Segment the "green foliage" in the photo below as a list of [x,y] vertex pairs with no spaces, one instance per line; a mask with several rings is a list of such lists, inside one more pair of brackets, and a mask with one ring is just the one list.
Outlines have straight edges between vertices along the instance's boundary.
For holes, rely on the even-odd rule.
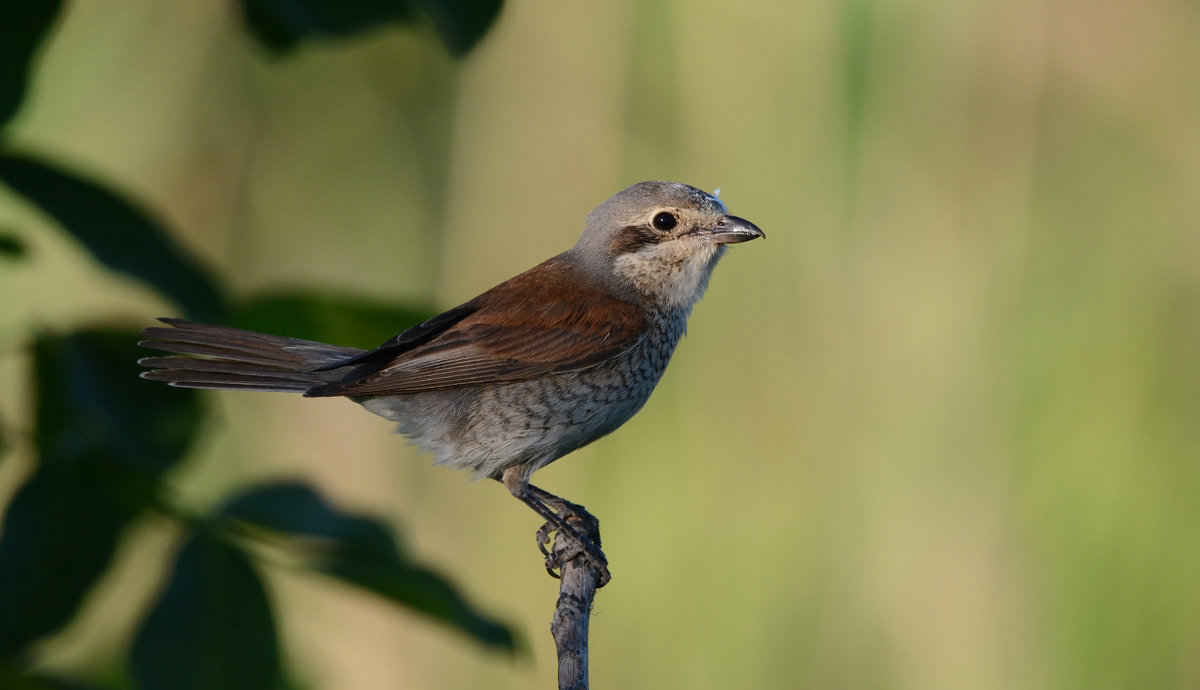
[[171,674],[185,668],[198,687],[275,687],[279,677],[277,643],[267,595],[251,562],[255,535],[271,534],[272,541],[304,565],[437,619],[488,646],[515,650],[513,633],[476,609],[444,578],[411,561],[388,528],[375,519],[346,514],[330,506],[311,488],[295,483],[250,487],[229,500],[208,519],[194,519],[164,497],[163,475],[183,459],[198,435],[203,402],[196,392],[147,383],[138,378],[136,334],[112,329],[40,337],[35,344],[35,381],[38,394],[35,436],[40,463],[36,472],[19,490],[6,511],[0,549],[0,656],[14,662],[23,658],[31,644],[67,625],[92,587],[108,567],[121,536],[135,519],[150,509],[175,519],[190,536],[175,564],[167,589],[139,634],[131,661],[141,687],[172,687]]
[[0,552],[0,615],[0,653],[9,655],[67,623],[87,592],[108,565],[122,531],[153,499],[163,473],[181,459],[197,431],[200,408],[197,396],[190,392],[157,391],[137,378],[136,349],[129,333],[117,331],[81,332],[64,338],[42,337],[36,342],[34,378],[38,394],[35,435],[40,464],[32,478],[19,490],[8,509]]
[[0,12],[0,129],[18,112],[24,98],[34,54],[56,20],[62,5],[61,0],[20,0],[20,2],[6,2]]
[[21,259],[26,257],[28,251],[24,242],[16,235],[0,229],[0,258],[13,259]]
[[481,39],[498,15],[502,5],[499,0],[242,0],[241,5],[247,28],[269,49],[282,53],[292,50],[304,39],[353,35],[387,24],[409,24],[422,14],[430,20],[443,43],[455,55],[464,55]]
[[408,1],[386,0],[353,0],[346,2],[323,0],[243,0],[240,4],[247,27],[259,41],[271,50],[282,52],[293,50],[306,38],[352,35],[371,28],[389,23],[406,23],[413,20],[412,6]]
[[191,316],[201,319],[220,320],[225,314],[224,301],[218,289],[204,270],[175,243],[167,232],[147,213],[104,186],[30,155],[10,153],[0,155],[0,181],[42,208],[86,247],[95,258],[110,268],[145,280],[181,305]]
[[64,678],[42,673],[30,673],[6,665],[0,660],[0,688],[7,690],[98,690],[101,686],[81,681],[77,679]]
[[170,583],[137,635],[132,652],[132,666],[138,687],[147,689],[200,690],[254,690],[279,688],[283,681],[276,628],[266,590],[247,553],[231,543],[202,532],[188,540],[177,557]]
[[376,519],[344,513],[332,507],[309,487],[295,483],[283,483],[250,488],[230,501],[217,515],[266,530],[293,555],[298,555],[311,568],[405,605],[468,633],[481,643],[505,649],[513,649],[515,643],[511,631],[477,612],[445,579],[412,561],[394,535]]
[[315,292],[292,292],[259,295],[251,297],[237,305],[232,316],[232,325],[245,329],[284,334],[293,337],[317,341],[345,343],[367,346],[381,343],[393,337],[397,332],[420,323],[430,316],[430,310],[415,309],[343,295],[320,294]]
[[415,0],[415,4],[429,17],[443,42],[452,53],[459,56],[465,55],[483,36],[497,17],[502,6],[501,0]]
[[0,610],[4,623],[0,630],[0,654],[16,655],[29,644],[58,629],[69,621],[93,583],[108,566],[122,530],[134,516],[135,510],[111,490],[123,488],[99,467],[83,466],[60,471],[43,469],[22,487],[11,503],[5,516],[4,538],[0,545]]
[[38,393],[35,436],[40,462],[45,469],[64,470],[86,466],[100,466],[114,473],[139,472],[149,482],[158,482],[164,473],[180,461],[195,438],[201,406],[194,391],[171,391],[140,380],[136,358],[143,353],[124,330],[81,331],[62,338],[43,336],[35,344],[35,380]]
[[[68,626],[113,560],[114,553],[132,525],[148,514],[174,521],[183,543],[171,561],[165,587],[137,631],[127,671],[138,688],[289,688],[259,545],[266,538],[301,565],[428,616],[491,648],[514,651],[514,633],[470,604],[449,581],[416,563],[384,522],[334,509],[313,488],[293,483],[245,488],[206,517],[197,517],[170,499],[169,472],[186,458],[199,436],[207,406],[200,394],[140,380],[136,331],[98,327],[64,334],[40,333],[34,339],[30,381],[36,404],[32,434],[38,464],[4,509],[0,549],[0,687],[34,690],[96,686],[31,670],[35,645]],[[425,311],[349,298],[300,293],[262,296],[231,305],[223,289],[150,213],[100,181],[88,179],[31,154],[0,149],[0,182],[45,212],[107,268],[141,280],[175,302],[191,316],[332,341],[376,343],[429,316]],[[350,35],[387,21],[411,19],[410,7],[382,1],[351,3],[246,2],[247,18],[260,37],[281,47],[318,34]],[[59,13],[59,2],[31,2],[0,5],[0,128],[20,109],[33,56]],[[421,3],[453,52],[462,53],[479,39],[499,9],[499,2],[443,3]],[[26,258],[25,242],[7,230],[0,234],[0,258]],[[285,14],[300,24],[280,23]]]

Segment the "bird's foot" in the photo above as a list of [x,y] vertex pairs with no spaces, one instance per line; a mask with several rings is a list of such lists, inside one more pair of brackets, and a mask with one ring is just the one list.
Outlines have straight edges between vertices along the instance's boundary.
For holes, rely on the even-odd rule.
[[[565,564],[577,558],[582,557],[587,560],[598,574],[597,588],[602,587],[612,579],[605,554],[587,535],[578,533],[569,522],[567,529],[555,522],[547,522],[535,533],[539,549],[545,557],[545,568],[552,577],[559,578],[562,569]],[[551,537],[552,532],[556,537]]]
[[607,559],[600,547],[599,526],[598,520],[583,507],[560,498],[536,487],[529,486],[530,499],[540,505],[542,510],[530,503],[547,521],[536,533],[538,548],[544,554],[547,573],[559,579],[563,565],[579,557],[584,557],[598,574],[597,587],[602,587],[611,580]]

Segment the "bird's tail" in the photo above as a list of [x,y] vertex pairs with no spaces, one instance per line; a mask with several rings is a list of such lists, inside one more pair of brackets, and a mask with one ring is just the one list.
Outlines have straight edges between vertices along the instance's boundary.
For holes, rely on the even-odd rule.
[[165,318],[159,320],[171,327],[153,327],[145,329],[139,346],[176,354],[169,356],[145,357],[138,362],[149,369],[141,374],[142,378],[165,382],[175,387],[294,392],[304,392],[316,386],[339,380],[346,373],[338,365],[362,353],[362,350],[220,326],[192,322],[181,319]]

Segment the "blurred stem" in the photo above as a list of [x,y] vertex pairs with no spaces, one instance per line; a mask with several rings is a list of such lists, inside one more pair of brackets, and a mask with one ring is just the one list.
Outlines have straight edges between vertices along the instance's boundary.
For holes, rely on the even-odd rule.
[[870,82],[870,71],[873,21],[874,15],[873,0],[842,0],[841,6],[841,28],[843,55],[843,106],[845,117],[845,138],[846,210],[848,218],[852,218],[856,204],[861,148],[867,108],[867,98]]
[[680,133],[681,115],[679,97],[680,82],[677,66],[677,43],[672,3],[666,2],[633,3],[633,31],[627,93],[626,127],[628,139],[626,146],[625,175],[634,178],[646,177],[653,171],[681,163],[682,139]]

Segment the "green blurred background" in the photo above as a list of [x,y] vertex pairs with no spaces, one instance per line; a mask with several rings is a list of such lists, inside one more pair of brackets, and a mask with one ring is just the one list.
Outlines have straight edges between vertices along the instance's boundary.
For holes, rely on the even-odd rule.
[[[721,192],[732,211],[761,225],[769,239],[734,248],[718,270],[665,379],[643,412],[618,433],[538,473],[538,484],[585,505],[600,517],[615,580],[599,594],[592,624],[592,678],[595,688],[1200,688],[1200,7],[1184,0],[1018,0],[786,3],[508,3],[494,29],[466,59],[456,63],[429,32],[397,28],[272,58],[248,37],[227,2],[73,2],[44,53],[12,141],[95,175],[150,207],[240,295],[296,287],[337,290],[413,306],[449,307],[573,244],[588,210],[618,189],[642,179],[673,179]],[[499,487],[433,466],[378,419],[343,401],[221,393],[208,436],[173,485],[198,507],[251,478],[305,477],[343,505],[392,518],[418,556],[457,581],[470,597],[524,632],[532,654],[515,661],[357,591],[287,572],[271,576],[290,664],[311,688],[552,688],[556,664],[548,627],[556,591],[532,543],[537,519]],[[35,209],[0,189],[0,228],[19,229],[36,261],[0,264],[0,336],[102,319],[140,326],[178,310],[136,282],[109,274]],[[161,575],[171,529],[146,523],[73,626],[43,647],[45,666],[80,670],[123,649]],[[23,356],[9,347],[0,360],[0,414],[15,427],[29,422]],[[21,446],[0,468],[0,500],[10,497],[29,462]]]

